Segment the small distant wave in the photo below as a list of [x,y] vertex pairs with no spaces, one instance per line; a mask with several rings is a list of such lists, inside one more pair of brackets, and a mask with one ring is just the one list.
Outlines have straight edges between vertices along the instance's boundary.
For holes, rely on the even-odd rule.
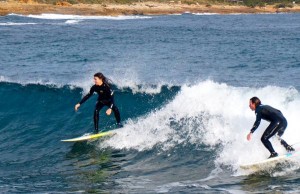
[[[73,15],[55,14],[42,14],[40,15],[34,15],[22,16],[25,17],[34,18],[38,19],[57,20],[122,20],[139,19],[149,19],[153,17],[145,16],[87,16]],[[20,14],[19,16],[21,16]]]
[[167,15],[174,16],[181,16],[183,14],[177,13],[175,14],[169,14]]
[[60,83],[55,83],[55,82],[39,80],[40,79],[34,80],[20,81],[16,81],[4,76],[0,76],[0,83],[2,82],[14,84],[19,84],[23,86],[32,85],[43,85],[52,88],[62,88],[67,86],[68,87],[71,89],[78,87],[76,86]]
[[215,13],[191,13],[194,15],[219,15],[221,14]]
[[64,23],[69,24],[76,24],[80,22],[82,20],[68,20]]
[[[230,13],[227,15],[252,15],[252,13]],[[266,13],[262,12],[260,13],[254,13],[257,15],[268,15],[279,14],[277,13]]]
[[18,23],[10,22],[6,22],[4,23],[0,23],[0,26],[14,26],[29,25],[35,25],[38,23]]
[[246,68],[249,66],[245,64],[239,64],[237,65],[230,66],[227,68],[233,69],[237,69]]

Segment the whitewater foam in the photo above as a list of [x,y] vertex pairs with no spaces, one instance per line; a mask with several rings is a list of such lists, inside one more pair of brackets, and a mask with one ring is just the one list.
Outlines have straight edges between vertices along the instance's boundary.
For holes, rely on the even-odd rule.
[[[288,143],[292,144],[300,141],[300,137],[296,135],[298,130],[298,119],[297,117],[300,113],[300,96],[298,91],[293,88],[285,88],[273,86],[269,86],[261,88],[235,87],[209,81],[204,81],[192,86],[184,85],[174,100],[167,104],[162,108],[134,120],[127,121],[124,128],[120,129],[116,135],[104,143],[108,146],[118,149],[135,149],[140,151],[158,148],[161,150],[168,150],[181,143],[187,143],[197,145],[204,144],[213,148],[219,148],[215,162],[216,166],[226,165],[230,166],[234,171],[238,170],[241,164],[258,161],[267,158],[269,154],[260,141],[261,136],[268,124],[263,120],[260,126],[254,134],[251,141],[246,141],[246,136],[251,128],[255,120],[255,114],[248,108],[249,99],[254,96],[260,97],[263,104],[268,104],[281,110],[288,120],[289,125],[283,137]],[[285,151],[276,138],[271,140],[274,144],[274,148],[280,153],[284,153]]]
[[64,23],[69,24],[76,24],[80,22],[82,20],[68,20]]
[[191,13],[194,15],[201,15],[199,16],[204,15],[204,16],[207,15],[221,15],[217,13]]
[[26,17],[39,19],[56,20],[122,20],[141,19],[149,19],[152,17],[146,16],[89,16],[73,15],[55,14],[42,14],[38,15],[30,15],[26,16],[20,15],[17,16]]
[[169,88],[176,85],[172,84],[174,83],[169,83],[161,81],[151,85],[146,83],[142,82],[139,76],[135,70],[129,68],[124,71],[117,71],[113,72],[112,76],[112,82],[120,88],[120,89],[129,88],[131,89],[133,93],[141,93],[152,94],[156,94],[160,93],[163,86],[167,86]]
[[0,82],[5,82],[6,80],[7,79],[3,76],[0,76]]

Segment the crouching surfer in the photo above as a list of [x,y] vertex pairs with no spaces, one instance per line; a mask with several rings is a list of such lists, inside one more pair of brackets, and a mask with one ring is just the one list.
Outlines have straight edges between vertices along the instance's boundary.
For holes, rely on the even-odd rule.
[[280,141],[281,145],[283,145],[288,152],[290,152],[295,151],[293,147],[290,146],[287,142],[282,139],[281,138],[287,126],[287,121],[281,112],[281,111],[267,105],[262,105],[260,99],[257,97],[252,97],[249,102],[249,106],[252,111],[255,111],[256,116],[256,120],[250,132],[247,136],[247,140],[250,141],[253,133],[258,127],[260,125],[261,119],[265,120],[270,122],[269,126],[266,129],[261,138],[261,140],[264,146],[268,149],[271,154],[269,158],[272,158],[278,156],[278,153],[274,150],[270,141],[269,140],[272,136],[276,135],[277,137]]

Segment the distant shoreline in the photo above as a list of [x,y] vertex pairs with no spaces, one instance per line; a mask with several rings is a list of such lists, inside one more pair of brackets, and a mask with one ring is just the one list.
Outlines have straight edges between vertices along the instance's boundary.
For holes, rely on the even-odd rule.
[[100,16],[108,16],[131,15],[157,15],[176,14],[180,14],[188,12],[195,13],[213,13],[222,14],[245,13],[253,14],[262,13],[280,13],[284,12],[291,13],[300,13],[300,5],[296,5],[292,8],[284,8],[280,9],[274,8],[274,5],[270,5],[265,7],[258,7],[252,8],[244,6],[238,5],[210,5],[210,6],[198,4],[199,5],[194,4],[190,5],[178,3],[168,3],[148,2],[144,2],[128,4],[72,4],[62,2],[60,5],[42,4],[33,2],[29,3],[13,2],[5,2],[1,1],[0,4],[0,15],[4,16],[12,13],[17,14],[27,15],[32,14],[37,15],[45,13],[58,14],[62,14]]

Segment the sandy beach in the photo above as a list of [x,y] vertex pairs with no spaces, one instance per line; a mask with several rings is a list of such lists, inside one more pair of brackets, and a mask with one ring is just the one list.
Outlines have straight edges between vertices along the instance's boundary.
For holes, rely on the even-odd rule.
[[7,1],[2,1],[0,4],[0,15],[4,16],[11,13],[27,15],[30,14],[40,14],[44,13],[63,14],[86,15],[101,15],[105,16],[110,15],[110,16],[125,15],[152,15],[175,14],[181,14],[186,12],[197,13],[216,13],[220,14],[243,13],[267,13],[290,12],[300,12],[300,6],[296,5],[292,8],[288,8],[278,9],[274,8],[274,5],[260,8],[261,7],[252,8],[244,6],[238,5],[210,5],[210,6],[198,4],[192,4],[190,5],[178,3],[168,3],[148,2],[144,2],[128,4],[71,4],[64,2],[62,2],[56,5],[44,4],[37,3],[30,1],[26,3],[22,2]]

